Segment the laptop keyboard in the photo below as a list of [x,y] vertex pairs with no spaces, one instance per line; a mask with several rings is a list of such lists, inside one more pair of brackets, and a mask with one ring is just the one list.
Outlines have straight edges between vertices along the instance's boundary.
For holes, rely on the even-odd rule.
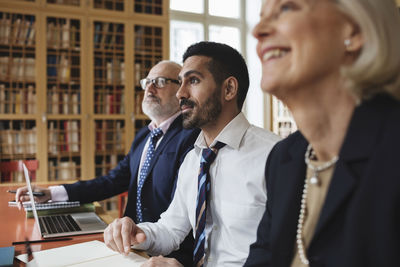
[[56,216],[51,216],[39,217],[39,221],[41,229],[47,229],[47,234],[62,233],[80,231],[81,229],[74,220],[71,215],[54,215]]

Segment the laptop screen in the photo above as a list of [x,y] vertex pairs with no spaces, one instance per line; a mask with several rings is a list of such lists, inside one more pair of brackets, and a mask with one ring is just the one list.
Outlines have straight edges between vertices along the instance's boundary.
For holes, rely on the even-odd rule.
[[36,224],[38,228],[40,233],[42,233],[40,227],[39,221],[37,213],[34,199],[31,185],[30,180],[29,173],[27,168],[25,164],[23,162],[23,167],[24,175],[26,182],[30,199],[33,215],[34,215],[35,223]]

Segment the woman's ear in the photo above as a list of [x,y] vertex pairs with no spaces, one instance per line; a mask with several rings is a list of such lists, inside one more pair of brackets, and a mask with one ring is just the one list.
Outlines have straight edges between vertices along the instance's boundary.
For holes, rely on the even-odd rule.
[[344,44],[346,52],[352,53],[352,54],[360,52],[364,44],[364,39],[361,32],[360,27],[356,24],[352,22],[349,22],[345,27],[345,33]]
[[224,83],[224,98],[226,101],[230,101],[236,98],[238,90],[238,82],[236,78],[232,76],[231,76],[227,78]]

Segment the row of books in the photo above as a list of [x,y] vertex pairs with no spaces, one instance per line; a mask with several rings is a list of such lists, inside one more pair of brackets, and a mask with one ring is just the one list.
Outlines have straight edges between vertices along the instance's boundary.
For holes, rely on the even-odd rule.
[[98,165],[96,161],[96,164],[95,169],[95,173],[96,177],[101,176],[106,174],[118,164],[118,157],[116,154],[112,154],[112,155],[107,156],[107,158],[102,158],[100,163]]
[[98,114],[124,114],[124,106],[123,101],[124,95],[122,92],[108,93],[104,91],[98,91],[96,92],[95,93],[95,113]]
[[122,151],[124,148],[124,132],[123,125],[121,121],[110,121],[104,120],[102,121],[96,121],[96,151]]
[[59,56],[55,55],[48,55],[47,58],[47,75],[49,79],[57,79],[59,82],[64,83],[69,83],[71,78],[76,79],[74,80],[79,79],[79,71],[73,73],[76,74],[71,77],[71,66],[70,59],[68,58],[66,53],[61,53]]
[[50,160],[49,163],[49,180],[56,181],[63,181],[70,180],[78,178],[78,168],[81,168],[80,167],[76,162],[72,160],[68,161],[56,161]]
[[57,90],[56,87],[53,87],[52,90],[47,93],[47,112],[50,114],[80,114],[80,93],[63,92],[62,90]]
[[281,121],[283,122],[278,122],[278,127],[277,132],[278,130],[277,134],[283,138],[285,138],[292,133],[297,130],[297,128],[294,122],[290,121]]
[[144,96],[144,91],[135,91],[135,103],[134,110],[135,114],[144,114],[142,108],[142,104]]
[[[1,162],[0,165],[0,183],[25,183],[25,179],[24,176],[23,171],[7,171],[4,169],[3,169],[1,165],[9,163],[11,163],[14,161],[10,161],[8,162]],[[36,179],[36,173],[35,171],[31,171],[30,174],[31,181],[35,181]]]
[[68,5],[79,6],[80,4],[80,0],[47,0],[47,3],[59,4],[64,5]]
[[139,25],[135,25],[135,51],[138,52],[162,52],[162,28],[160,27],[143,26]]
[[162,5],[161,1],[154,1],[143,3],[145,1],[135,1],[134,9],[136,13],[154,14],[158,15],[162,15]]
[[[79,50],[80,44],[80,38],[79,21],[77,20],[63,19],[63,21],[48,21],[47,28],[47,36],[46,34],[48,48],[59,49],[74,49]],[[47,19],[50,20],[52,19]]]
[[124,9],[124,0],[110,0],[106,1],[102,0],[94,0],[94,8],[99,8],[108,10],[112,10],[123,11]]
[[100,49],[114,49],[122,50],[124,42],[124,24],[119,24],[103,22],[95,22],[94,27],[94,44],[95,48]]
[[136,82],[137,86],[140,86],[140,80],[144,78],[145,78],[142,74],[141,72],[142,68],[141,70],[142,64],[137,62],[135,64],[135,84]]
[[101,83],[105,81],[106,81],[107,84],[124,84],[125,82],[125,64],[123,60],[117,59],[104,59],[96,56],[95,61],[95,77],[96,83]]
[[16,129],[8,128],[9,129],[4,128],[3,124],[0,124],[0,153],[4,155],[29,154],[35,154],[37,151],[36,142],[37,144],[37,134],[36,127],[29,129],[21,128],[17,130]]
[[118,200],[119,202],[118,196],[114,196],[114,197],[101,201],[100,204],[103,210],[108,211],[113,211],[118,210]]
[[60,122],[50,121],[49,124],[48,138],[49,146],[49,153],[54,154],[61,152],[79,152],[80,137],[79,122],[74,120],[70,121],[65,120]]
[[6,88],[4,84],[0,84],[0,114],[32,114],[36,113],[36,93],[34,88],[32,85],[28,85],[28,88]]
[[35,81],[35,58],[27,57],[16,57],[2,56],[0,59],[0,80],[6,81],[4,80],[21,81]]
[[35,20],[34,16],[21,16],[17,17],[8,13],[1,12],[2,18],[0,21],[0,44],[7,45],[11,45],[30,46],[34,44],[35,34]]

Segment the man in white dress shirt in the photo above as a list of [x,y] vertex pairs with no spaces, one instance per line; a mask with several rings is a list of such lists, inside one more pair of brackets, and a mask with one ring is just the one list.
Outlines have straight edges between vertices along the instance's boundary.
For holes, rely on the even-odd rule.
[[[227,144],[219,150],[209,170],[211,187],[207,200],[205,230],[204,261],[197,266],[242,266],[247,258],[250,244],[255,241],[257,227],[264,212],[267,198],[264,174],[264,168],[267,157],[274,144],[279,140],[277,136],[263,129],[250,125],[241,111],[249,85],[247,66],[241,55],[234,49],[226,45],[210,42],[200,42],[189,47],[183,57],[184,64],[179,76],[181,86],[177,93],[183,116],[183,126],[189,128],[198,126],[202,130],[194,145],[194,149],[189,152],[180,168],[175,196],[169,207],[156,223],[141,223],[137,225],[129,218],[116,219],[104,232],[104,239],[107,246],[121,253],[127,253],[132,245],[145,250],[152,255],[166,255],[177,248],[191,229],[196,229],[196,212],[199,168],[202,150],[214,146],[218,141]],[[153,257],[144,266],[181,266],[179,262],[173,259],[161,257]]]

